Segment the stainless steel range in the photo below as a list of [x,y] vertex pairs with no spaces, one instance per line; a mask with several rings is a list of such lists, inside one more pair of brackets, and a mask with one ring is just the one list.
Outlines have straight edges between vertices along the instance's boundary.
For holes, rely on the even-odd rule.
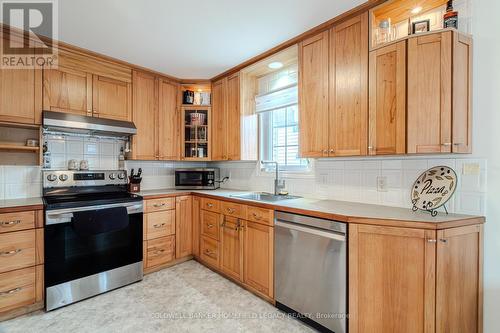
[[142,252],[143,222],[143,198],[127,192],[127,171],[43,171],[43,195],[45,210],[45,282],[46,300],[45,309],[49,311],[140,280],[143,276]]

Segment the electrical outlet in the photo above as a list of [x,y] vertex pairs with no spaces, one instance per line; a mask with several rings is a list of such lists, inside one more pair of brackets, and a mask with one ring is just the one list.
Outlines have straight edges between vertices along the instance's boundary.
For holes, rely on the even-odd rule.
[[480,173],[480,167],[479,163],[465,163],[463,166],[463,172],[462,170],[463,175],[479,175]]
[[377,191],[380,192],[386,192],[388,191],[387,178],[386,176],[378,176],[377,179]]

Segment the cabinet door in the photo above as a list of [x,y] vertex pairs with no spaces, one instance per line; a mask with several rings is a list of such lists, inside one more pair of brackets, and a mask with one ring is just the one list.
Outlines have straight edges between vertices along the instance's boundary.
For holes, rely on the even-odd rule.
[[436,332],[482,332],[482,261],[483,253],[482,244],[483,230],[481,225],[475,225],[438,231],[436,282]]
[[324,157],[328,156],[328,122],[329,118],[328,111],[328,40],[329,32],[326,31],[299,43],[299,141],[299,149],[301,157]]
[[212,103],[211,126],[212,127],[211,134],[211,152],[212,160],[227,160],[227,103],[226,99],[227,95],[227,83],[225,78],[212,84]]
[[192,255],[192,235],[193,229],[192,225],[193,221],[192,216],[192,198],[193,197],[189,196],[176,197],[176,258],[180,258]]
[[93,75],[93,116],[95,117],[118,120],[125,121],[131,121],[132,86],[131,83],[118,80],[97,75]]
[[221,246],[221,268],[222,272],[239,281],[243,281],[243,247],[242,230],[240,227],[240,220],[234,217],[224,216],[221,231],[221,236],[220,240]]
[[452,122],[451,113],[452,52],[451,53],[452,37],[451,31],[412,38],[408,39],[408,135],[407,139],[408,145],[408,153],[448,153],[452,152],[451,131]]
[[244,242],[244,283],[251,288],[266,297],[272,299],[274,296],[274,276],[273,272],[274,258],[274,228],[269,226],[262,225],[254,222],[245,221]]
[[193,238],[193,254],[197,259],[200,255],[200,229],[201,225],[200,214],[201,201],[200,198],[195,196],[193,199],[192,220],[193,232],[192,240]]
[[472,59],[472,41],[471,37],[465,36],[454,31],[453,38],[453,115],[452,133],[453,153],[472,153]]
[[137,134],[132,138],[133,142],[133,158],[141,160],[156,160],[158,155],[157,138],[157,83],[154,76],[134,71],[133,74],[133,121],[137,129]]
[[404,41],[370,52],[369,112],[369,142],[368,153],[371,155],[385,155],[404,154],[406,151],[406,42]]
[[434,332],[435,306],[435,273],[436,231],[416,229],[349,224],[349,331],[353,333],[372,332],[402,332],[429,333]]
[[[0,122],[10,122],[26,124],[41,124],[42,99],[42,74],[40,69],[0,69]],[[3,44],[9,41],[2,40]]]
[[238,73],[227,78],[227,124],[226,128],[227,132],[227,160],[240,160],[241,156],[240,119],[240,77]]
[[368,45],[369,41],[368,30],[368,14],[366,13],[335,26],[330,33],[330,86],[330,107],[329,152],[330,156],[358,156],[367,154],[368,90]]
[[158,131],[158,139],[159,159],[164,160],[178,160],[179,158],[180,147],[179,138],[179,126],[180,122],[179,115],[178,102],[179,86],[175,83],[159,79],[159,86]]
[[59,66],[58,69],[43,69],[43,110],[62,112],[92,116],[92,75],[83,71],[63,67]]

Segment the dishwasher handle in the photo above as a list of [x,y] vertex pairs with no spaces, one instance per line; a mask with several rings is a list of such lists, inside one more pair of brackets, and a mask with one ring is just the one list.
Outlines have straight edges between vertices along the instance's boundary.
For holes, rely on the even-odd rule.
[[302,232],[335,240],[345,242],[346,240],[346,235],[342,233],[332,232],[324,230],[320,230],[315,228],[306,227],[290,223],[282,220],[276,219],[275,222],[275,226],[282,227],[288,229]]

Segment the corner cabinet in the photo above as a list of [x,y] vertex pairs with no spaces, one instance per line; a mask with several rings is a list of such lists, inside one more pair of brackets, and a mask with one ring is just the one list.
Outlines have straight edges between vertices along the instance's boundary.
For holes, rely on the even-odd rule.
[[[349,224],[349,331],[353,333],[372,332],[482,332],[482,224],[441,230],[430,230]],[[457,298],[461,305],[457,306]]]
[[132,159],[143,160],[179,160],[179,132],[178,128],[179,120],[179,85],[175,82],[170,81],[147,73],[135,71],[133,73],[133,101],[132,120],[137,128],[137,134],[132,139]]
[[212,122],[211,159],[216,161],[219,160],[241,160],[241,137],[240,90],[240,75],[237,73],[221,79],[212,83]]
[[471,123],[472,119],[471,94],[472,43],[470,38],[453,31],[448,31],[408,39],[408,153],[471,153]]
[[367,151],[368,91],[368,17],[366,13],[343,22],[330,29],[299,43],[299,97],[300,117],[299,121],[300,139],[300,157],[317,157],[356,156],[366,155]]

